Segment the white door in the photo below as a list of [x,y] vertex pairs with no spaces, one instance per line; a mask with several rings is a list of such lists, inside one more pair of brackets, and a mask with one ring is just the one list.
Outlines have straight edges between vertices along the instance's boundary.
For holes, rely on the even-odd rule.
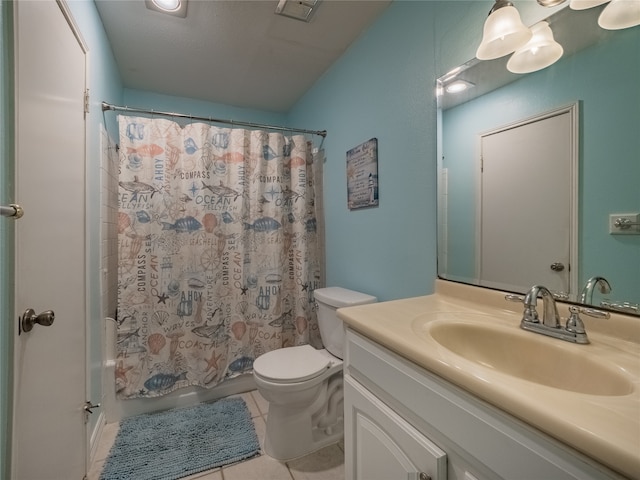
[[447,455],[443,451],[351,377],[345,376],[344,384],[345,406],[345,476],[347,480],[387,480],[391,479],[420,480],[428,478],[435,480],[445,480],[447,476]]
[[30,307],[37,314],[50,309],[56,314],[52,326],[35,325],[31,331],[16,335],[14,366],[14,407],[12,477],[17,480],[81,480],[86,472],[86,442],[84,405],[86,380],[85,329],[85,122],[84,118],[85,54],[60,5],[53,0],[15,2],[16,104],[16,200],[25,210],[24,217],[16,222],[16,264],[15,305],[18,316]]
[[497,288],[525,292],[535,284],[541,284],[556,292],[573,293],[571,268],[576,249],[573,245],[576,219],[575,204],[576,187],[577,136],[575,132],[576,106],[572,106],[481,137],[481,203],[480,279],[481,285]]

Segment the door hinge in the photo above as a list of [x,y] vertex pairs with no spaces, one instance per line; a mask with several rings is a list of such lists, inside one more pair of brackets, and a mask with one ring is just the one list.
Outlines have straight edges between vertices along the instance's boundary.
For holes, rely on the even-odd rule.
[[90,100],[89,89],[85,89],[84,96],[84,113],[87,114],[89,113],[90,108],[89,104]]

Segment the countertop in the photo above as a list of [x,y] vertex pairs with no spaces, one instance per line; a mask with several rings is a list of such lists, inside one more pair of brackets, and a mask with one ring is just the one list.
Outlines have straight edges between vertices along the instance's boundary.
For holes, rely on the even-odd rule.
[[[505,301],[503,293],[442,280],[437,280],[435,294],[426,296],[339,309],[338,314],[349,327],[425,369],[447,380],[500,409],[509,413],[623,475],[640,479],[640,318],[614,313],[610,319],[593,319],[582,315],[591,344],[578,345],[548,337],[542,337],[566,349],[579,349],[579,353],[613,363],[634,385],[630,394],[615,396],[595,395],[567,391],[524,380],[478,364],[453,353],[428,336],[420,333],[420,326],[432,319],[440,321],[446,319],[487,322],[512,328],[528,335],[541,335],[521,330],[519,326],[522,315],[522,304]],[[567,305],[558,303],[559,312],[564,319],[568,314]],[[537,359],[531,358],[533,369]]]

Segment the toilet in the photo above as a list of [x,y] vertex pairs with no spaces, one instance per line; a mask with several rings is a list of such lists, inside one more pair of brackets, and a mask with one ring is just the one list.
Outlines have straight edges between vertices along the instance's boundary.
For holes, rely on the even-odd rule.
[[339,287],[318,288],[314,292],[320,333],[325,349],[318,350],[309,345],[283,348],[266,353],[258,357],[253,364],[253,375],[259,392],[269,403],[264,448],[266,454],[281,461],[286,461],[302,456],[339,441],[343,436],[344,429],[343,416],[343,386],[342,365],[344,334],[344,327],[336,312],[336,308],[367,304],[377,302],[376,297]]

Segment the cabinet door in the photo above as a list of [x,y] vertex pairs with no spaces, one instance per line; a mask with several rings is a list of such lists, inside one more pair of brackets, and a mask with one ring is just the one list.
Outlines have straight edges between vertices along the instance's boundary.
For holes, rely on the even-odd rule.
[[346,375],[344,388],[345,404],[345,472],[347,480],[447,480],[447,462],[445,453],[350,376]]

